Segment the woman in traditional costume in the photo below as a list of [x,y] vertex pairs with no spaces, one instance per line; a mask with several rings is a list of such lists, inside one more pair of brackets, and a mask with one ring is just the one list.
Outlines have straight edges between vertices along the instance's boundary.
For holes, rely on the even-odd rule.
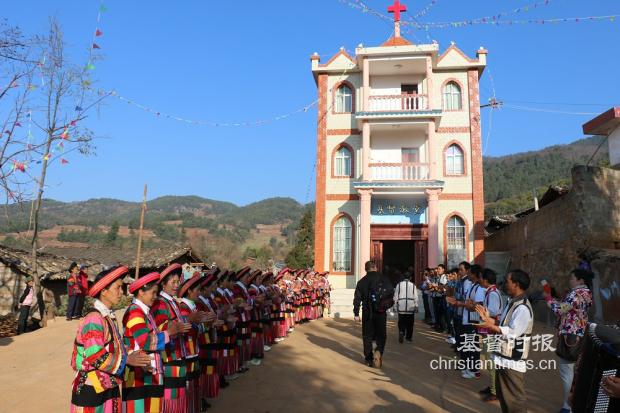
[[166,331],[159,331],[156,323],[151,313],[151,308],[157,298],[160,273],[152,272],[134,281],[129,287],[129,292],[134,295],[133,301],[127,309],[123,317],[124,335],[124,341],[127,348],[136,351],[141,350],[148,354],[151,360],[150,365],[145,368],[139,367],[128,367],[125,371],[123,386],[123,413],[158,413],[162,411],[162,401],[164,394],[164,371],[161,354],[171,337],[187,331],[189,327],[177,321],[170,322]]
[[93,308],[89,310],[79,324],[72,354],[71,366],[76,372],[72,388],[70,413],[121,413],[122,405],[120,388],[126,365],[138,368],[149,366],[151,361],[147,354],[141,351],[127,351],[120,332],[116,324],[116,319],[112,308],[119,303],[123,293],[122,287],[123,283],[122,278],[128,271],[127,267],[115,267],[99,274],[88,294],[95,299]]
[[237,335],[237,348],[240,367],[239,371],[243,373],[248,370],[247,364],[251,358],[251,332],[250,327],[252,306],[250,297],[245,283],[249,277],[250,267],[245,267],[233,274],[228,278],[233,282],[230,288],[233,295],[234,302],[237,312],[238,322],[236,323]]
[[[185,333],[172,336],[161,353],[164,369],[164,387],[163,412],[170,413],[195,413],[189,409],[187,390],[187,346],[186,341],[192,339]],[[176,301],[175,297],[179,288],[182,271],[182,266],[176,263],[169,266],[161,272],[159,284],[161,289],[158,297],[152,307],[153,316],[160,331],[166,331],[173,320],[184,324],[188,331],[191,327],[184,318]]]
[[200,381],[201,375],[201,368],[199,356],[199,336],[203,336],[204,332],[209,329],[210,324],[215,320],[215,314],[211,313],[207,313],[198,309],[196,303],[200,294],[200,282],[202,278],[199,273],[195,273],[193,276],[182,283],[179,289],[178,296],[180,300],[179,306],[182,316],[192,324],[192,328],[188,334],[188,339],[185,343],[186,347],[185,355],[187,363],[187,378],[188,400],[190,407],[189,412],[202,412],[206,410],[207,406],[206,400],[202,400],[201,395]]
[[[220,385],[220,378],[217,367],[218,363],[218,358],[222,355],[221,347],[218,343],[218,336],[224,323],[224,321],[215,318],[210,328],[205,328],[198,337],[199,349],[199,356],[201,369],[200,384],[200,393],[208,408],[209,406],[205,399],[214,399],[219,395]],[[217,318],[217,306],[213,298],[212,294],[217,285],[215,282],[219,273],[219,269],[214,269],[209,272],[203,277],[199,283],[200,292],[198,298],[195,302],[198,309],[210,314]]]
[[227,380],[233,380],[238,377],[237,372],[239,369],[236,340],[236,320],[232,294],[227,288],[229,280],[230,271],[227,270],[220,274],[216,282],[217,286],[213,294],[212,298],[217,307],[218,318],[225,321],[225,324],[221,326],[221,331],[218,332],[217,341],[220,352],[218,355],[217,366],[218,373],[220,377],[220,387],[227,387],[229,384]]

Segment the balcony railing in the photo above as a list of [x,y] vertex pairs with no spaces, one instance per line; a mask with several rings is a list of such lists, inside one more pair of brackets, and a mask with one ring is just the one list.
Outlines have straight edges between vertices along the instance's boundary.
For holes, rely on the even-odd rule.
[[371,163],[369,164],[371,171],[371,179],[377,181],[414,181],[427,180],[429,177],[429,164],[425,163]]
[[414,94],[403,94],[399,95],[383,95],[369,96],[369,106],[368,111],[409,111],[428,110],[428,100],[426,95]]

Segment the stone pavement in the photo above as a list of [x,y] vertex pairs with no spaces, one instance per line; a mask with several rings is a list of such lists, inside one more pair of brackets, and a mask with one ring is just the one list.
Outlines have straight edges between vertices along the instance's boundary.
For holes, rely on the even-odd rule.
[[[265,413],[290,412],[419,412],[500,412],[499,404],[486,404],[479,400],[477,391],[488,384],[486,375],[479,379],[464,380],[457,371],[432,370],[429,365],[430,361],[439,357],[452,357],[453,353],[443,337],[417,319],[413,343],[399,344],[396,339],[395,322],[389,321],[388,338],[383,370],[373,369],[362,364],[361,350],[360,325],[349,319],[324,319],[297,327],[296,331],[285,341],[274,346],[261,366],[253,367],[222,392],[220,398],[212,402],[211,412],[248,412]],[[0,413],[33,411],[68,412],[71,382],[73,374],[68,364],[77,323],[58,320],[50,327],[24,335],[0,340]],[[530,412],[553,412],[559,410],[561,395],[559,376],[556,370],[531,370],[526,377]],[[556,359],[552,353],[534,353],[537,358]],[[538,326],[534,333],[541,332],[542,327]]]

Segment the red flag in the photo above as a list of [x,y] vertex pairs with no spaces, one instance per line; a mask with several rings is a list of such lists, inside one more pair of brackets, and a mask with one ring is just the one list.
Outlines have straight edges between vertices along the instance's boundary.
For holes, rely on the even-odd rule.
[[93,43],[92,48],[95,49],[100,49],[100,46],[95,43]]
[[72,126],[76,126],[77,122],[78,121],[74,120],[70,122],[71,127]]
[[17,122],[13,125],[16,127],[21,127],[22,126],[21,123]]
[[98,37],[103,35],[103,32],[101,30],[97,29],[96,28],[95,36]]
[[62,158],[61,159],[61,164],[67,164],[69,163],[66,159]]

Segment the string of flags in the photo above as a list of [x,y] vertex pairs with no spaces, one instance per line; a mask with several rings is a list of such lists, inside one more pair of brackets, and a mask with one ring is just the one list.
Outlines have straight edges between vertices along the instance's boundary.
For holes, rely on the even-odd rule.
[[96,22],[96,26],[92,37],[91,46],[89,49],[88,61],[85,67],[86,71],[91,71],[95,69],[94,61],[93,56],[93,51],[102,49],[98,42],[100,42],[99,37],[103,36],[103,32],[100,27],[102,14],[108,11],[108,10],[102,0],[98,9]]
[[437,2],[437,0],[432,0],[428,5],[415,14],[413,15],[413,19],[417,19],[426,15],[430,10]]
[[548,24],[573,23],[603,21],[615,22],[615,21],[620,15],[619,13],[614,15],[591,16],[579,17],[556,18],[548,19],[530,19],[510,20],[495,18],[483,18],[479,20],[469,20],[454,22],[423,24],[421,27],[425,29],[434,28],[444,28],[451,27],[455,28],[468,26],[478,24],[482,24],[499,26],[502,25],[506,26],[532,24]]
[[[493,15],[482,17],[457,21],[445,22],[419,22],[413,19],[409,19],[400,23],[406,26],[417,29],[426,30],[437,28],[456,28],[482,24],[498,26],[503,25],[547,24],[591,22],[606,21],[613,22],[620,17],[620,14],[558,18],[538,19],[505,19],[506,16],[525,13],[541,8],[550,4],[552,0],[539,0],[537,2]],[[392,18],[368,6],[361,0],[337,0],[341,3],[346,4],[352,8],[371,14],[383,20],[391,22]]]
[[115,91],[107,92],[106,93],[120,100],[144,111],[160,117],[178,121],[190,124],[215,127],[244,127],[259,126],[286,119],[298,113],[307,112],[318,103],[318,99],[300,108],[288,113],[265,119],[239,122],[217,122],[202,120],[190,119],[163,112],[154,108],[147,106],[125,97],[119,94]]

